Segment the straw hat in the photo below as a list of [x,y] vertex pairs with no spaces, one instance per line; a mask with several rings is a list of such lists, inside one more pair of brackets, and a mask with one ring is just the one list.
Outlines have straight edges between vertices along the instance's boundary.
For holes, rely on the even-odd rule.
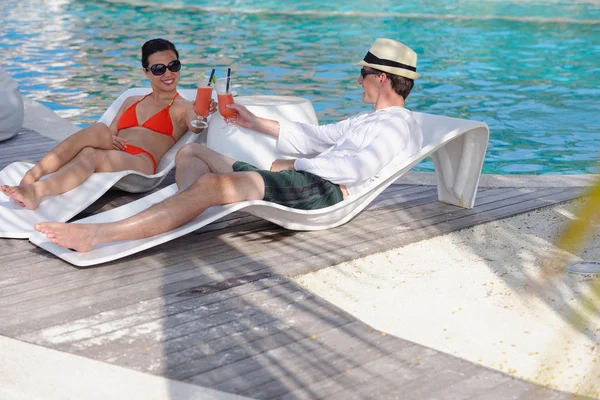
[[370,67],[382,71],[412,79],[420,78],[420,74],[416,73],[417,59],[417,54],[407,46],[402,43],[390,39],[378,38],[367,53],[363,60],[355,65]]

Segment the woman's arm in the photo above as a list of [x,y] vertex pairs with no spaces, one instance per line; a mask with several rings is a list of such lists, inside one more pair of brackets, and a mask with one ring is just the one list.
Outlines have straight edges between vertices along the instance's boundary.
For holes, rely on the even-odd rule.
[[132,96],[134,97],[129,97],[124,100],[119,110],[116,115],[113,119],[109,126],[103,123],[98,123],[95,125],[103,125],[109,129],[112,135],[113,143],[113,149],[118,150],[124,150],[127,146],[127,142],[125,139],[118,137],[119,130],[118,129],[118,123],[121,117],[127,108],[128,108],[136,101],[141,97],[138,96]]
[[[206,128],[200,128],[194,127],[191,123],[192,121],[197,120],[197,115],[194,110],[194,103],[183,99],[185,101],[183,122],[186,128],[190,131],[196,134],[200,133]],[[217,104],[211,99],[209,107],[209,115],[213,114],[217,108]]]
[[136,101],[141,97],[139,96],[133,96],[125,99],[122,104],[119,110],[108,127],[112,133],[114,135],[118,135],[118,123],[122,115],[125,111],[128,108]]

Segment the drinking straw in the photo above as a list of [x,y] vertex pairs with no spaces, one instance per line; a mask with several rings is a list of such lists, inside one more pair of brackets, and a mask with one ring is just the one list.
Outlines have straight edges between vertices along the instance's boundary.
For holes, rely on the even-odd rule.
[[215,69],[212,69],[211,75],[210,75],[208,83],[208,87],[210,87],[211,84],[215,73]]
[[226,93],[230,92],[229,91],[230,78],[231,72],[231,68],[228,68],[227,76],[226,87]]

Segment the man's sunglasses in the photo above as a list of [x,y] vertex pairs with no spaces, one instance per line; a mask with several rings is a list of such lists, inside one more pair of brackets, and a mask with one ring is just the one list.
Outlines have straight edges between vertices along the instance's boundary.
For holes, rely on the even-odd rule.
[[381,71],[371,70],[367,70],[361,67],[360,74],[363,79],[365,79],[367,75],[377,75],[381,74]]
[[175,61],[171,61],[168,65],[160,64],[155,64],[146,69],[146,70],[151,72],[152,74],[156,76],[160,76],[165,74],[167,69],[168,69],[172,72],[176,72],[180,71],[181,67],[181,63],[180,60],[173,60]]

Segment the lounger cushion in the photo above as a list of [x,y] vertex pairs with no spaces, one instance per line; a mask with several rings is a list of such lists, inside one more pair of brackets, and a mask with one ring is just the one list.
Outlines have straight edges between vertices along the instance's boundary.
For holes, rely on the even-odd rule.
[[0,141],[13,137],[22,128],[24,119],[24,109],[23,100],[16,81],[12,77],[9,73],[0,66]]

